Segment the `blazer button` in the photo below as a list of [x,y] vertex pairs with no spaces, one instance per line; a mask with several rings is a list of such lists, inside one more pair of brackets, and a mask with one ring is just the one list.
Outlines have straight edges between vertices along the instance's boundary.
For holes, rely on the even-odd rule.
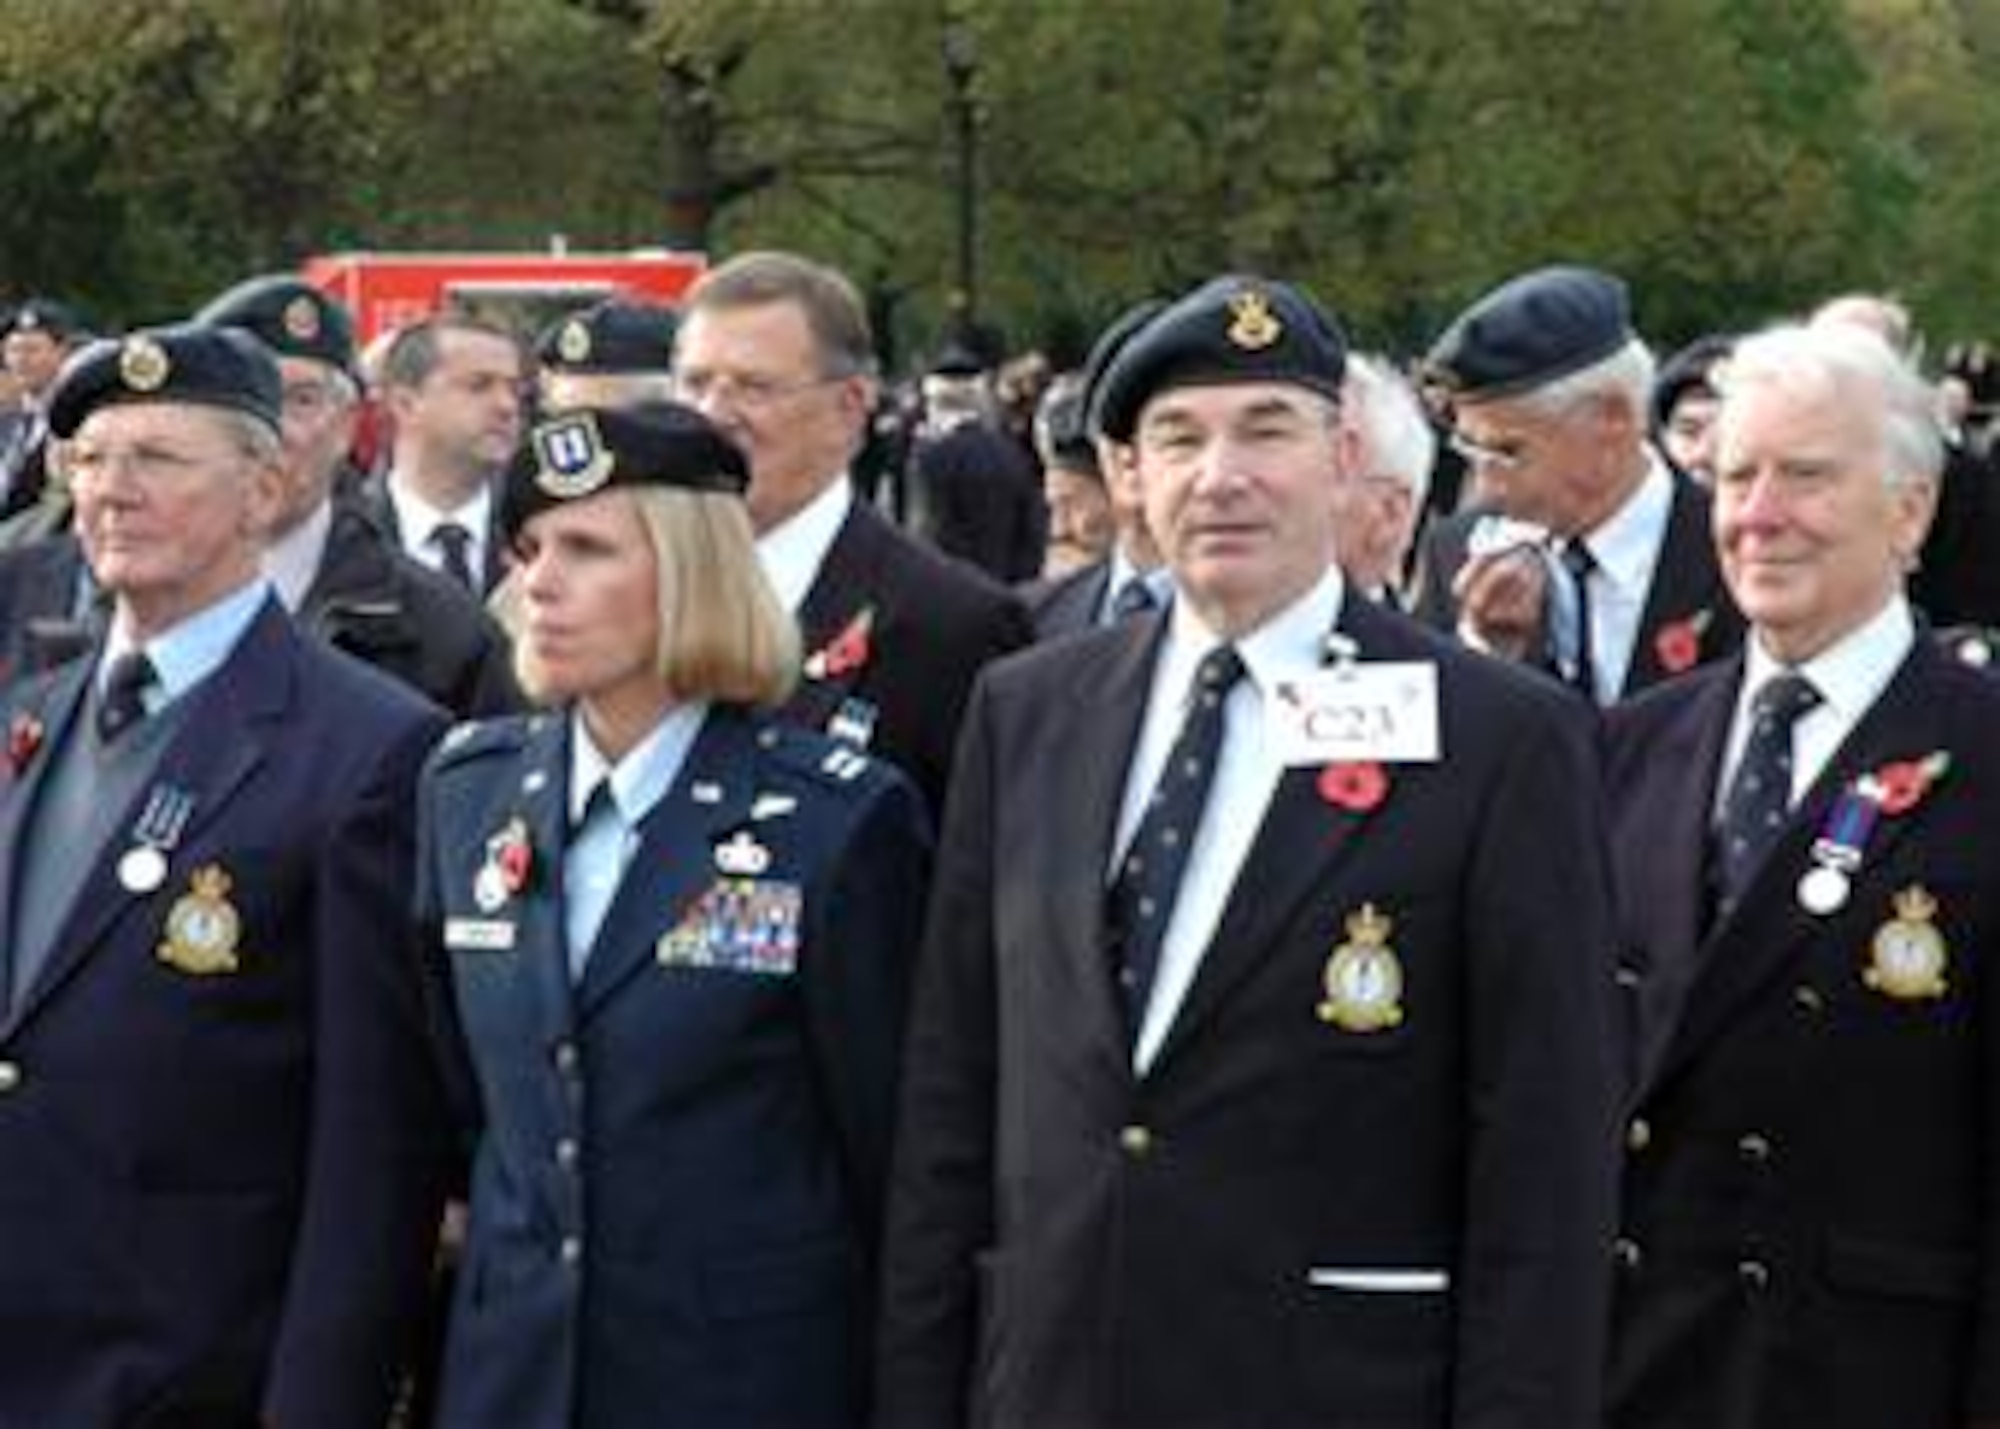
[[23,1080],[21,1068],[17,1062],[10,1060],[0,1060],[0,1094],[11,1092],[18,1088]]
[[1119,1134],[1119,1143],[1122,1150],[1132,1157],[1141,1157],[1149,1153],[1153,1146],[1153,1134],[1146,1126],[1138,1124],[1131,1124],[1122,1128]]
[[556,1043],[552,1052],[554,1063],[559,1072],[570,1074],[574,1072],[578,1064],[578,1054],[576,1046],[572,1041],[566,1039]]
[[1613,1258],[1619,1269],[1628,1272],[1636,1272],[1643,1263],[1643,1250],[1637,1242],[1627,1237],[1619,1237],[1613,1244]]
[[1652,1130],[1648,1121],[1642,1117],[1636,1117],[1631,1120],[1627,1127],[1626,1144],[1628,1151],[1635,1153],[1643,1152],[1650,1146],[1652,1139]]
[[559,1259],[566,1265],[574,1265],[580,1261],[583,1249],[581,1239],[573,1235],[563,1237],[558,1248]]
[[1760,1164],[1769,1160],[1772,1150],[1770,1140],[1759,1133],[1751,1132],[1742,1136],[1737,1143],[1737,1148],[1740,1158],[1747,1163]]
[[565,1170],[573,1170],[578,1161],[580,1153],[579,1143],[573,1138],[564,1137],[557,1142],[555,1148],[555,1158],[558,1166]]
[[1747,1259],[1739,1263],[1737,1271],[1740,1282],[1746,1290],[1757,1292],[1764,1290],[1769,1284],[1771,1277],[1770,1269],[1763,1261],[1755,1259]]
[[1801,984],[1793,990],[1793,999],[1797,1007],[1803,1012],[1809,1015],[1816,1015],[1824,1010],[1825,1002],[1823,994],[1815,987]]

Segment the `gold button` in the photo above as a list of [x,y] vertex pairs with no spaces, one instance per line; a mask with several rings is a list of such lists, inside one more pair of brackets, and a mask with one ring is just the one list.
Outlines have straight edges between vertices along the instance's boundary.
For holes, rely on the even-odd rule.
[[19,1064],[10,1060],[0,1060],[0,1093],[12,1092],[21,1084],[22,1074]]
[[1626,1144],[1629,1151],[1635,1153],[1644,1151],[1651,1144],[1652,1134],[1649,1122],[1643,1118],[1633,1118],[1627,1127]]
[[1131,1124],[1121,1129],[1119,1136],[1120,1147],[1131,1156],[1142,1156],[1149,1152],[1153,1143],[1153,1136],[1150,1130],[1143,1125]]

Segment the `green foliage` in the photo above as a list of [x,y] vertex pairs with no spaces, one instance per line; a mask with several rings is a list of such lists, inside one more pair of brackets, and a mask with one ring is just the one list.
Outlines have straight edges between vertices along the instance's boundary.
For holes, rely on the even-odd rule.
[[957,269],[959,95],[946,61],[946,34],[956,35],[976,131],[978,315],[1022,343],[1084,334],[1128,302],[1236,266],[1304,280],[1371,345],[1418,348],[1460,302],[1513,270],[1561,258],[1602,262],[1632,279],[1644,325],[1666,345],[1708,328],[1744,326],[1840,287],[1898,287],[1941,337],[1977,334],[2000,292],[2000,192],[1985,139],[1999,119],[2000,3],[1984,0],[1024,0],[0,0],[0,289],[64,291],[114,319],[166,316],[244,272],[340,248],[540,247],[559,232],[580,248],[687,242],[719,253],[769,244],[815,251],[856,274],[903,352],[929,344],[951,316]]

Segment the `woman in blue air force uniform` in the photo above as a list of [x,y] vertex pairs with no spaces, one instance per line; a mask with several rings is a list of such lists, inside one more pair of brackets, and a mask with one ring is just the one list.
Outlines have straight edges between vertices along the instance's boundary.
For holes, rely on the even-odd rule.
[[741,497],[748,469],[739,451],[694,412],[664,404],[626,412],[580,410],[541,424],[507,473],[502,519],[519,561],[518,673],[550,713],[463,727],[435,755],[423,784],[418,915],[452,987],[441,999],[445,1045],[473,1141],[469,1221],[445,1355],[439,1424],[467,1429],[649,1429],[851,1425],[864,1417],[874,1254],[908,974],[929,868],[929,833],[920,799],[891,769],[813,734],[775,726],[755,711],[783,699],[797,663],[797,636],[761,574]]

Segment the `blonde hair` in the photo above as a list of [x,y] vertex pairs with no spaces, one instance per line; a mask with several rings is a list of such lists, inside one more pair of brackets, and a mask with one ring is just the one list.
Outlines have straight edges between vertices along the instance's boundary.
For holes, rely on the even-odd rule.
[[[676,697],[768,706],[784,701],[796,681],[800,657],[798,629],[762,572],[746,507],[739,496],[650,486],[625,492],[641,520],[657,563],[658,670]],[[526,640],[515,648],[515,672],[525,692],[540,701],[547,685]]]

